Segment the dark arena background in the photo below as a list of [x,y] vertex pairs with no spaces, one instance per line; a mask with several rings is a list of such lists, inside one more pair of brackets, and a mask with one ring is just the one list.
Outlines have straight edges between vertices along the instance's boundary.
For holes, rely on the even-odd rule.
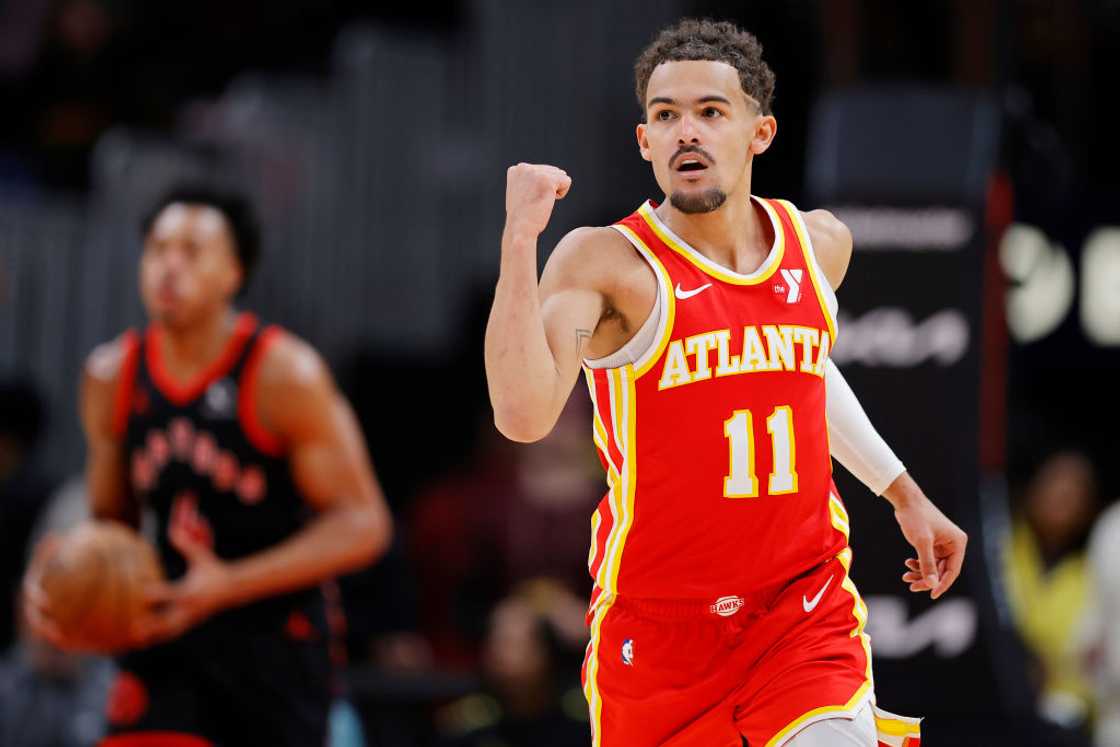
[[1117,143],[1120,3],[1115,0],[792,0],[781,2],[570,0],[457,2],[0,0],[0,573],[0,747],[92,746],[102,735],[113,666],[107,659],[64,654],[28,637],[18,618],[20,579],[36,537],[80,522],[84,508],[76,381],[92,347],[143,321],[136,280],[140,213],[168,186],[189,177],[237,185],[253,196],[263,227],[263,257],[243,304],[309,340],[323,353],[357,412],[397,527],[391,551],[373,568],[342,579],[348,672],[332,713],[332,747],[510,747],[590,744],[579,671],[586,639],[588,520],[604,489],[591,438],[591,410],[581,387],[550,437],[532,446],[513,445],[496,432],[486,392],[481,339],[497,275],[506,167],[519,161],[559,164],[574,180],[540,242],[542,258],[572,227],[612,223],[658,193],[634,142],[633,60],[658,29],[687,14],[732,20],[758,35],[776,75],[777,142],[756,164],[753,191],[831,210],[853,230],[856,251],[840,299],[840,334],[834,357],[879,430],[926,491],[971,536],[963,577],[940,601],[909,593],[900,579],[907,548],[888,506],[836,465],[836,480],[852,517],[853,575],[867,602],[879,705],[923,718],[923,746],[1120,746],[1120,575],[1099,572],[1120,562],[1120,527],[1112,504],[1120,494],[1120,149]]

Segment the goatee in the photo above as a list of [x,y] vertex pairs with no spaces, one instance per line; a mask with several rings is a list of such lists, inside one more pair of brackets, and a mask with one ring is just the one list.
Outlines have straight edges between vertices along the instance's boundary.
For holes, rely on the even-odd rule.
[[670,196],[670,203],[678,210],[686,214],[708,213],[718,209],[726,201],[727,195],[722,189],[712,187],[699,193],[683,193],[675,190]]

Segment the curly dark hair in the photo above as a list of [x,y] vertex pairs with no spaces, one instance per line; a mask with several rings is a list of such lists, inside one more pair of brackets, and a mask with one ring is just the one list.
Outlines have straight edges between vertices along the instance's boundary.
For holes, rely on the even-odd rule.
[[762,57],[763,46],[754,35],[729,22],[719,22],[708,19],[687,18],[662,30],[652,42],[640,54],[635,64],[636,95],[644,114],[649,80],[655,68],[662,63],[672,61],[708,60],[724,62],[738,69],[742,89],[749,96],[759,102],[762,113],[770,115],[776,77]]

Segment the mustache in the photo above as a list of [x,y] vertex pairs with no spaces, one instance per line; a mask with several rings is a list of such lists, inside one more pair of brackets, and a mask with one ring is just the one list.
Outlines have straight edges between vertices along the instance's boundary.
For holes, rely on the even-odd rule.
[[713,157],[708,152],[698,145],[688,145],[680,147],[677,152],[671,157],[668,165],[671,169],[677,161],[683,156],[691,153],[695,153],[704,157],[710,164],[714,165],[715,161]]

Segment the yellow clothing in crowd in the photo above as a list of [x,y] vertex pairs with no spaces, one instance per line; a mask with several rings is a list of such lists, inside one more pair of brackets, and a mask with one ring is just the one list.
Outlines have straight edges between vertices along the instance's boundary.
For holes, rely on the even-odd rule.
[[1041,662],[1044,677],[1042,696],[1044,709],[1047,703],[1063,704],[1063,711],[1075,703],[1080,704],[1084,717],[1091,711],[1092,689],[1084,674],[1080,657],[1080,637],[1085,618],[1091,585],[1085,552],[1080,551],[1069,554],[1052,567],[1046,567],[1032,532],[1022,519],[1016,521],[1004,553],[1005,571],[1009,599],[1016,626],[1027,646]]

